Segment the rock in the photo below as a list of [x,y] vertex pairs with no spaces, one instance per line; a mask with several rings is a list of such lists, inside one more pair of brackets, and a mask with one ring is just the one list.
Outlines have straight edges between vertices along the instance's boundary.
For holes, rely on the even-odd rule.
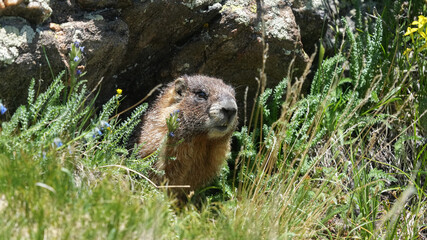
[[10,64],[14,62],[19,56],[19,52],[18,48],[23,47],[23,48],[28,47],[28,45],[32,43],[35,35],[35,33],[31,27],[27,23],[24,19],[16,17],[8,17],[1,20],[0,26],[4,26],[0,30],[0,62],[3,62],[5,64]]
[[[88,80],[89,87],[95,86],[101,78],[112,75],[119,70],[120,63],[123,61],[124,53],[128,44],[129,31],[127,26],[122,20],[118,19],[117,20],[107,21],[99,21],[89,20],[77,21],[60,24],[62,31],[56,33],[57,45],[61,52],[61,55],[66,57],[68,53],[68,48],[72,42],[78,41],[80,45],[85,47],[84,54],[84,63],[87,73],[84,78]],[[41,32],[43,33],[52,35],[52,31]]]
[[[11,111],[25,102],[28,85],[32,78],[40,79],[41,89],[45,88],[52,79],[51,69],[55,75],[66,68],[68,48],[72,42],[79,41],[85,48],[83,62],[89,70],[85,76],[89,86],[95,86],[102,77],[112,75],[117,71],[128,43],[128,29],[126,24],[119,19],[110,21],[101,21],[85,20],[59,24],[50,24],[52,29],[43,26],[33,29],[26,20],[19,18],[0,18],[0,73],[3,78],[0,82],[0,98]],[[49,60],[51,70],[46,62],[46,56]]]
[[181,51],[187,48],[186,43],[188,40],[199,35],[205,23],[209,23],[219,16],[221,8],[218,5],[217,1],[154,1],[134,2],[133,6],[122,10],[120,16],[128,25],[130,30],[129,43],[124,60],[121,66],[121,71],[114,74],[114,84],[109,86],[105,86],[106,91],[114,91],[114,88],[119,87],[124,90],[124,94],[128,96],[124,103],[128,102],[130,105],[144,97],[154,86],[160,83],[164,83],[172,80],[173,76],[170,65],[173,57]]
[[32,23],[39,24],[43,22],[48,19],[52,12],[52,10],[49,5],[49,0],[29,0],[25,1],[21,0],[0,0],[0,16],[16,16],[24,18]]
[[[238,99],[242,110],[245,88],[250,87],[247,99],[252,100],[258,84],[254,78],[259,77],[259,70],[262,66],[262,30],[260,8],[256,1],[231,0],[223,1],[218,0],[148,1],[112,0],[99,1],[85,0],[71,0],[67,1],[52,1],[50,6],[53,10],[49,21],[35,26],[20,18],[19,23],[11,23],[0,17],[0,32],[5,38],[0,38],[0,73],[5,78],[0,80],[0,89],[8,89],[8,91],[0,91],[0,97],[11,111],[24,101],[28,85],[32,77],[44,79],[42,87],[47,85],[53,77],[45,59],[45,53],[55,74],[66,68],[67,49],[72,41],[79,40],[85,48],[84,62],[87,72],[84,78],[88,80],[89,86],[93,86],[103,77],[103,82],[99,103],[103,102],[114,94],[116,88],[121,88],[126,96],[124,107],[130,106],[142,98],[157,84],[168,82],[178,76],[185,74],[204,74],[221,78],[236,87]],[[289,64],[295,57],[294,76],[298,76],[304,69],[308,60],[301,41],[301,34],[292,9],[286,1],[278,0],[266,0],[265,5],[265,34],[269,49],[266,70],[269,87],[273,87],[287,75]],[[6,40],[11,33],[13,41]]]
[[[188,40],[182,50],[173,57],[171,68],[171,75],[175,77],[179,75],[195,72],[215,76],[232,83],[236,88],[240,104],[239,108],[243,110],[244,106],[245,87],[249,87],[248,106],[251,106],[252,100],[258,86],[255,78],[259,76],[259,70],[262,66],[262,31],[260,18],[257,14],[257,4],[244,1],[229,1],[221,8],[221,18],[202,28],[201,34]],[[266,66],[266,72],[268,80],[268,86],[274,86],[287,75],[288,68],[292,58],[296,58],[295,64],[298,74],[304,69],[308,59],[302,47],[298,29],[291,9],[280,1],[267,1],[265,8],[269,10],[265,15],[266,40],[269,45],[269,51]]]
[[[309,0],[292,0],[291,3],[296,22],[300,28],[301,35],[301,39],[304,46],[304,50],[311,55],[315,49],[315,45],[319,45],[319,39],[326,39],[325,35],[328,28],[328,25],[331,20],[331,16],[334,12],[336,8],[335,3],[333,0],[324,1],[320,0],[315,1]],[[330,46],[329,42],[327,45]]]
[[[330,56],[334,55],[341,44],[342,37],[345,35],[345,29],[341,20],[345,18],[350,27],[354,31],[356,31],[356,25],[359,25],[358,28],[362,28],[361,23],[356,23],[358,18],[357,13],[358,4],[360,4],[361,12],[364,12],[361,22],[366,22],[368,15],[375,15],[376,9],[383,9],[385,4],[384,1],[360,1],[359,3],[349,0],[344,0],[340,1],[336,0],[289,0],[291,6],[301,33],[302,41],[306,52],[310,54],[314,52],[314,45],[318,45],[320,37],[326,52],[325,55]],[[393,7],[387,6],[388,8]]]
[[120,8],[127,7],[133,4],[131,0],[77,0],[78,4],[84,9],[91,10],[95,9],[112,8]]
[[[180,75],[200,73],[221,78],[236,87],[241,109],[243,109],[243,102],[245,87],[249,86],[249,94],[248,99],[252,99],[257,88],[256,78],[262,65],[261,22],[257,12],[258,7],[255,2],[243,1],[228,1],[223,5],[215,1],[201,1],[199,5],[192,5],[158,1],[153,3],[144,3],[136,4],[130,9],[125,9],[122,13],[124,21],[128,23],[130,31],[129,47],[123,72],[117,75],[117,85],[130,95],[128,99],[135,102],[145,96],[148,91],[158,83],[170,81]],[[274,86],[286,76],[290,61],[295,57],[296,74],[300,73],[306,66],[308,58],[302,47],[298,27],[295,22],[291,8],[281,1],[267,1],[265,8],[268,10],[265,16],[266,34],[270,49],[266,69],[269,86]]]

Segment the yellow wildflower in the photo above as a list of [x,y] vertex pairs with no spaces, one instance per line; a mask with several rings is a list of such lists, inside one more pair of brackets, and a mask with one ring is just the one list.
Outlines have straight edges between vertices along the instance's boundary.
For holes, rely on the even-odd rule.
[[415,25],[419,26],[416,28],[422,28],[426,23],[427,25],[427,18],[422,15],[421,14],[418,18],[418,21],[413,21],[411,25]]
[[405,55],[408,60],[409,57],[409,53],[413,50],[410,48],[406,48],[406,49],[403,53],[404,57]]
[[414,51],[418,53],[423,51],[427,49],[427,18],[422,15],[420,15],[417,20],[412,22],[411,25],[414,27],[408,27],[406,33],[403,35],[406,36],[410,35],[412,42],[412,48],[407,48],[404,52],[403,54],[408,60],[410,56],[410,53]]
[[116,91],[118,95],[121,95],[122,93],[122,89],[118,88]]
[[414,28],[408,27],[406,33],[405,32],[404,36],[410,35],[412,42],[414,42],[414,38],[413,33],[417,32],[418,30],[418,28]]
[[404,36],[411,35],[411,37],[413,33],[416,32],[417,32],[418,28],[414,28],[408,27],[406,33],[405,32]]

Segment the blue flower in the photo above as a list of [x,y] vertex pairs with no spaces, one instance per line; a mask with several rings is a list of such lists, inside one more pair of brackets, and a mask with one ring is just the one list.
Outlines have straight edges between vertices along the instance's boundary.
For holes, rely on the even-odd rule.
[[78,69],[76,72],[77,75],[80,75],[82,73],[81,70]]
[[169,132],[169,136],[171,137],[175,137],[175,134],[173,132]]
[[58,148],[62,146],[63,146],[63,144],[60,138],[55,138],[54,141],[54,143],[56,146]]
[[170,114],[171,117],[175,116],[173,115],[178,115],[180,112],[180,110],[174,110],[173,113]]
[[111,130],[111,125],[106,121],[102,120],[100,123],[101,130],[108,129],[106,130]]
[[107,122],[103,120],[100,122],[100,124],[102,128],[107,127],[107,128],[112,126]]
[[73,58],[74,62],[77,62],[81,59],[77,56],[75,56],[74,60]]
[[78,48],[81,49],[79,50],[83,53],[84,52],[84,48],[86,47],[83,46]]
[[97,127],[94,128],[95,133],[98,133],[101,137],[102,135],[102,131]]
[[95,138],[96,138],[97,135],[102,136],[103,135],[101,130],[97,127],[95,127],[92,132],[93,133],[92,137]]
[[0,103],[0,114],[3,115],[7,110],[7,109],[4,105]]
[[74,44],[75,47],[79,47],[79,44],[81,44],[77,41],[75,41]]

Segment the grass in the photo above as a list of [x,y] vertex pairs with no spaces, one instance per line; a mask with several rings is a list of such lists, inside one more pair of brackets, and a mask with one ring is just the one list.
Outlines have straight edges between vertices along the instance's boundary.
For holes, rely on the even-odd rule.
[[2,227],[1,234],[4,239],[108,239],[138,238],[144,236],[155,238],[161,234],[161,230],[168,222],[170,211],[163,194],[151,194],[149,202],[143,198],[145,194],[137,196],[131,192],[128,182],[124,179],[119,179],[118,174],[111,171],[101,173],[84,170],[84,174],[76,176],[73,172],[75,159],[64,154],[52,154],[43,159],[43,163],[25,154],[18,153],[14,161],[10,161],[11,156],[1,155],[1,177]]
[[[425,109],[427,84],[424,69],[427,65],[422,47],[425,42],[421,35],[405,36],[406,29],[425,8],[416,1],[409,1],[409,10],[404,13],[400,12],[401,1],[390,1],[377,19],[369,18],[354,32],[348,28],[335,57],[318,59],[321,63],[315,74],[310,92],[303,95],[301,88],[309,69],[298,80],[287,77],[273,89],[265,88],[267,77],[261,69],[259,96],[248,125],[240,128],[234,135],[237,150],[232,152],[220,176],[209,186],[195,193],[187,204],[179,204],[161,189],[152,185],[145,178],[156,155],[146,159],[138,159],[138,146],[127,147],[129,138],[147,105],[138,106],[127,120],[117,118],[122,93],[118,91],[98,112],[93,105],[97,91],[88,91],[78,66],[84,55],[76,43],[71,47],[69,69],[55,78],[49,89],[41,93],[34,92],[36,83],[32,81],[27,104],[13,113],[0,114],[0,238],[7,239],[352,239],[421,239],[427,235],[427,194],[425,181],[427,173]],[[267,58],[268,43],[263,42],[265,51],[262,57]],[[413,48],[412,53],[402,54],[409,47]]]

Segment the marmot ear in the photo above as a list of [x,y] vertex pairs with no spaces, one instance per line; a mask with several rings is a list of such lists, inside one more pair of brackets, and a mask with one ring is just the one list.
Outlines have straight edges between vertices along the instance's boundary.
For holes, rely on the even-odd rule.
[[177,78],[174,82],[175,84],[175,91],[179,96],[183,96],[184,95],[186,90],[187,90],[188,86],[187,80],[185,76]]

